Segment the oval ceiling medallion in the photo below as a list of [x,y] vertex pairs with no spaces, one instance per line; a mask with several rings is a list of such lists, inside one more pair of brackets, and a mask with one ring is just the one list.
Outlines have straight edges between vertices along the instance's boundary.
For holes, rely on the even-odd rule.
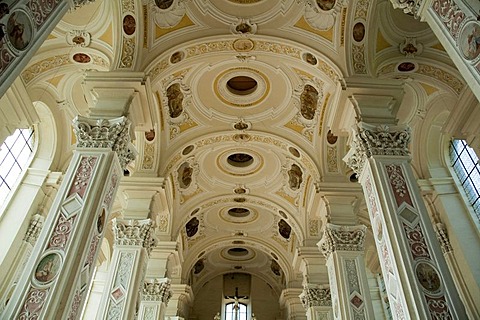
[[238,168],[244,168],[249,166],[254,163],[254,159],[251,155],[244,153],[236,153],[229,155],[227,158],[227,162],[231,165]]
[[238,176],[245,176],[253,174],[259,171],[263,167],[264,161],[262,157],[257,153],[250,150],[238,150],[237,152],[227,151],[221,154],[217,159],[217,164],[220,169],[224,172],[231,175]]
[[253,222],[257,220],[259,216],[258,211],[254,209],[248,208],[241,206],[238,207],[230,207],[224,208],[219,211],[219,216],[224,222],[231,223],[236,224],[234,225],[240,224],[244,224]]
[[222,102],[230,106],[239,107],[249,107],[257,105],[266,98],[270,90],[270,85],[267,77],[262,73],[256,69],[244,67],[240,67],[227,70],[218,75],[214,82],[214,89],[217,96]]
[[236,261],[244,261],[251,260],[256,257],[255,256],[255,252],[246,248],[242,247],[233,247],[229,248],[225,248],[221,251],[221,255],[225,260]]

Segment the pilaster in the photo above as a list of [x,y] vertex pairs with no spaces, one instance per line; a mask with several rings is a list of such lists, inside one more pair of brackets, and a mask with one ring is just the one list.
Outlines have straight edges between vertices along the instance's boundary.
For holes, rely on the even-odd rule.
[[301,301],[300,296],[303,292],[303,289],[299,288],[288,288],[283,290],[280,296],[280,305],[286,312],[286,319],[306,319],[305,309],[304,308]]
[[138,314],[138,320],[160,319],[164,319],[165,315],[166,307],[169,301],[173,294],[170,288],[172,284],[168,278],[162,278],[160,279],[151,279],[145,280],[143,285],[141,297],[140,308]]
[[318,245],[320,249],[327,259],[326,263],[329,275],[333,314],[333,319],[374,319],[373,308],[371,302],[370,294],[365,267],[365,262],[363,257],[364,251],[364,244],[366,232],[366,226],[362,225],[352,226],[341,226],[328,223],[326,224],[323,236]]
[[35,247],[9,304],[3,314],[5,318],[12,319],[22,317],[51,319],[59,318],[78,319],[93,273],[97,255],[120,179],[123,173],[120,163],[126,165],[131,158],[131,151],[128,147],[130,122],[124,117],[107,120],[76,118],[74,125],[77,136],[77,148],[74,152],[72,159]]
[[133,319],[135,314],[135,307],[141,288],[143,287],[145,271],[148,260],[148,256],[155,244],[152,222],[150,219],[140,220],[129,220],[113,219],[113,228],[115,239],[112,261],[107,282],[100,306],[100,310],[97,315],[97,319]]
[[359,181],[362,185],[366,199],[378,253],[380,257],[381,265],[390,304],[394,319],[416,319],[441,318],[466,319],[466,314],[448,270],[414,177],[410,162],[408,146],[410,139],[410,132],[408,128],[391,125],[369,125],[360,122],[353,133],[350,151],[345,158],[346,162],[359,176]]
[[189,311],[193,301],[194,297],[193,292],[190,286],[185,284],[171,284],[170,290],[171,288],[172,295],[166,308],[165,317],[167,319],[175,320],[188,319]]

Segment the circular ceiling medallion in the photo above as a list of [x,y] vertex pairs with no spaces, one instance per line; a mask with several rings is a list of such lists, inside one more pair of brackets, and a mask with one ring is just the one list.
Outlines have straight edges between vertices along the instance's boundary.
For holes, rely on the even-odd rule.
[[256,257],[255,256],[255,252],[246,248],[242,247],[234,247],[230,248],[226,248],[221,251],[220,254],[225,260],[234,261],[246,261],[251,260]]
[[263,101],[267,96],[270,90],[270,85],[266,76],[259,71],[252,68],[242,67],[229,69],[219,75],[214,82],[214,91],[218,98],[223,102],[231,106],[238,107],[248,107],[256,105]]
[[257,153],[250,150],[240,150],[237,152],[228,151],[221,154],[217,159],[217,164],[220,169],[226,173],[236,176],[245,176],[253,174],[259,171],[263,167],[264,161],[262,157]]

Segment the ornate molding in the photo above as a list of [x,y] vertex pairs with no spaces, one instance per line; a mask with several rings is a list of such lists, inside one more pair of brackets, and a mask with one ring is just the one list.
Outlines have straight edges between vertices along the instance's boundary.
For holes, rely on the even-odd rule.
[[410,152],[408,148],[410,140],[410,129],[407,127],[390,127],[386,125],[377,126],[377,127],[361,123],[357,127],[353,129],[352,138],[350,145],[350,149],[344,159],[348,166],[352,168],[357,174],[361,174],[366,160],[371,157],[377,155],[404,156],[409,156]]
[[128,164],[135,159],[135,154],[133,145],[130,142],[130,132],[131,121],[125,117],[121,117],[107,120],[105,119],[93,119],[81,116],[77,116],[73,121],[74,132],[76,136],[77,143],[76,144],[77,148],[109,148],[117,153],[121,167],[125,169]]
[[142,301],[161,301],[167,305],[169,301],[173,294],[171,287],[171,283],[170,279],[166,278],[160,279],[151,279],[144,282],[142,293]]
[[437,239],[439,240],[442,250],[443,254],[454,251],[453,250],[453,249],[450,242],[447,231],[444,224],[440,222],[434,225],[435,233],[436,231]]
[[390,1],[395,9],[399,8],[405,12],[403,13],[409,14],[413,14],[416,18],[418,13],[419,9],[423,2],[423,0],[390,0]]
[[153,223],[151,219],[138,220],[131,220],[113,219],[113,230],[115,238],[115,245],[134,246],[141,246],[146,249],[149,254],[155,246],[157,241],[154,235],[154,230]]
[[323,306],[332,307],[332,302],[330,288],[327,286],[323,286],[315,284],[306,284],[303,291],[299,296],[303,305],[305,309],[312,307]]
[[34,246],[37,240],[44,223],[44,217],[38,214],[35,214],[32,218],[29,225],[28,229],[23,240],[28,243],[29,243],[33,246]]
[[322,253],[327,257],[332,253],[336,251],[364,251],[364,242],[367,229],[365,225],[349,226],[343,226],[327,223],[325,227],[323,236],[318,245]]

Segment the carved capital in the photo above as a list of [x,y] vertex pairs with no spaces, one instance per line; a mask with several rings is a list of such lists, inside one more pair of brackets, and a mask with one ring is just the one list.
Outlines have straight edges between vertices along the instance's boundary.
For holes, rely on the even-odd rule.
[[320,306],[324,306],[328,307],[332,306],[331,295],[330,289],[327,285],[327,287],[314,284],[306,284],[303,291],[299,296],[303,305],[305,309],[312,307]]
[[131,123],[126,117],[121,117],[107,120],[105,119],[95,119],[79,116],[77,116],[73,121],[74,132],[76,136],[77,144],[76,143],[77,148],[109,148],[117,153],[121,166],[124,170],[128,164],[135,159],[135,154],[133,145],[130,142],[130,136],[129,132]]
[[171,287],[171,283],[170,279],[166,278],[156,279],[146,280],[144,283],[142,292],[143,300],[146,301],[161,301],[167,305],[169,301],[173,294]]
[[32,218],[24,238],[24,241],[29,243],[33,246],[34,246],[37,240],[41,230],[43,226],[44,218],[44,217],[38,214],[35,214]]
[[453,250],[444,224],[442,223],[436,223],[434,226],[435,231],[438,239],[440,243],[442,250],[443,253],[452,252]]
[[115,238],[115,245],[137,246],[141,246],[145,248],[149,254],[155,246],[157,241],[154,236],[154,232],[153,223],[151,219],[139,220],[129,220],[113,219],[113,230]]
[[350,145],[350,150],[344,158],[344,161],[359,175],[362,171],[365,163],[368,158],[377,155],[402,156],[409,156],[410,129],[407,127],[392,127],[385,125],[375,127],[361,122],[357,127],[353,129],[352,138]]
[[338,251],[364,251],[364,243],[366,232],[366,225],[348,226],[341,226],[327,223],[325,227],[323,236],[318,245],[326,258],[333,252]]
[[420,7],[422,4],[423,0],[390,0],[390,1],[395,9],[399,8],[405,12],[403,13],[409,14],[413,14],[416,18]]

